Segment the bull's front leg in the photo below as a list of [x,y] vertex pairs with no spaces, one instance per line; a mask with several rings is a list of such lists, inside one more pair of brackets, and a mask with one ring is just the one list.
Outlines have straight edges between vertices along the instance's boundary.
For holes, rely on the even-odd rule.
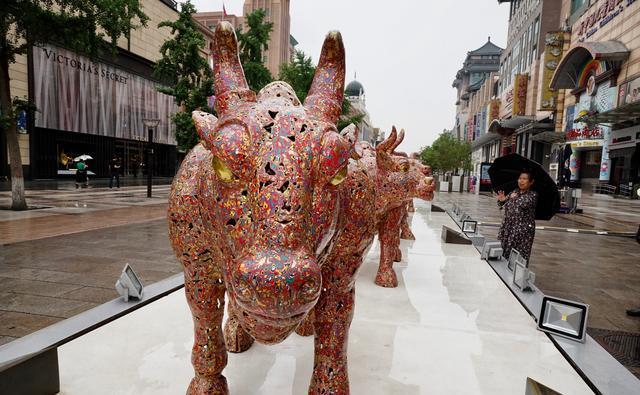
[[227,363],[227,354],[223,337],[222,324],[225,302],[225,285],[223,280],[221,266],[222,256],[221,251],[211,244],[211,240],[204,235],[211,234],[204,223],[210,223],[207,212],[201,210],[199,202],[191,196],[182,196],[172,195],[170,199],[169,218],[169,233],[173,248],[184,269],[186,299],[191,310],[194,323],[194,342],[192,350],[192,364],[196,373],[186,393],[191,395],[218,394],[228,394],[228,385],[222,372]]
[[349,385],[347,355],[348,333],[353,316],[355,299],[354,278],[362,261],[362,257],[350,257],[341,261],[340,265],[335,269],[323,270],[323,290],[319,300],[314,309],[315,313],[314,329],[315,333],[315,349],[314,368],[309,391],[311,395],[329,394],[344,395],[349,394]]
[[415,237],[413,233],[409,224],[409,216],[408,212],[410,212],[409,207],[410,205],[413,206],[412,201],[409,203],[407,203],[406,207],[403,213],[403,216],[401,221],[400,238],[406,240],[415,240]]
[[225,287],[219,271],[211,271],[208,266],[195,263],[185,267],[185,290],[188,303],[192,313],[194,324],[194,341],[191,360],[195,371],[195,376],[190,383],[187,394],[192,395],[218,394],[225,395],[229,393],[226,379],[221,373],[227,363],[227,354],[224,341],[222,327],[225,299]]
[[399,226],[402,214],[403,206],[388,211],[378,225],[378,234],[380,246],[380,257],[379,268],[376,276],[375,283],[380,286],[393,288],[398,286],[397,276],[393,268],[393,263],[397,255],[399,248]]

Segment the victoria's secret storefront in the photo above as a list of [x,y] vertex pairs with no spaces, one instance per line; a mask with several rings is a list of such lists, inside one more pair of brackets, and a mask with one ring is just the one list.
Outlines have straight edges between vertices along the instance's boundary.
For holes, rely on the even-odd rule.
[[[160,123],[154,131],[154,175],[173,177],[176,165],[176,151],[173,127],[170,117],[177,110],[172,97],[158,92],[156,88],[158,83],[142,76],[149,76],[151,68],[150,62],[130,54],[118,56],[118,62],[126,65],[128,69],[101,62],[97,62],[56,46],[33,47],[32,58],[33,98],[38,109],[31,138],[31,173],[34,178],[52,178],[69,174],[74,165],[73,158],[83,154],[93,157],[88,163],[90,169],[99,175],[107,175],[109,162],[114,154],[121,158],[125,175],[139,175],[146,171],[145,154],[147,132],[143,123],[144,119],[159,119]],[[127,70],[136,70],[137,74]]]

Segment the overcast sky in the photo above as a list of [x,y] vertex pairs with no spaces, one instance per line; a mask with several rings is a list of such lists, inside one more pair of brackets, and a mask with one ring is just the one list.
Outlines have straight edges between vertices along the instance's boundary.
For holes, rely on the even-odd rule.
[[[452,128],[455,120],[455,90],[451,85],[456,73],[461,67],[467,52],[485,44],[488,37],[498,46],[505,47],[508,23],[508,3],[499,6],[497,0],[396,0],[390,1],[368,0],[291,0],[291,33],[299,43],[297,47],[317,61],[325,34],[331,30],[340,30],[345,44],[347,59],[347,84],[357,72],[357,78],[364,86],[367,106],[373,125],[387,131],[394,125],[405,129],[408,135],[399,150],[413,152],[432,142],[442,130]],[[192,0],[199,11],[222,11],[222,0]],[[242,15],[243,0],[225,0],[224,4],[228,14]]]

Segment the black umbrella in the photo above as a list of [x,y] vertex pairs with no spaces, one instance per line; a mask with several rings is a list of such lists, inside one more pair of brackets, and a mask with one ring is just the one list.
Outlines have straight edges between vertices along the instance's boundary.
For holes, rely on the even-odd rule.
[[531,172],[535,181],[532,187],[532,189],[538,192],[538,199],[535,218],[539,220],[550,220],[558,210],[560,206],[560,202],[558,190],[556,183],[540,164],[534,161],[528,159],[518,154],[508,154],[495,160],[488,171],[494,191],[502,190],[507,194],[518,187],[517,181],[522,171],[526,171]]

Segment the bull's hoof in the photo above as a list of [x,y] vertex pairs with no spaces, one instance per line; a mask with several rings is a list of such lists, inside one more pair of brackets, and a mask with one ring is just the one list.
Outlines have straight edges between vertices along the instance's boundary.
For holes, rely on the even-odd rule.
[[414,235],[411,230],[403,230],[401,233],[400,238],[406,240],[416,240],[415,236]]
[[376,276],[375,284],[382,287],[390,288],[394,288],[398,286],[398,282],[396,274],[394,270],[391,268],[388,270],[379,270]]
[[299,335],[302,336],[306,337],[314,335],[314,326],[312,320],[311,321],[308,315],[303,321],[297,328],[295,332]]
[[233,319],[228,319],[225,325],[224,332],[224,337],[227,351],[234,353],[241,353],[249,349],[255,340],[239,325],[237,321]]
[[400,249],[401,248],[396,248],[393,261],[396,262],[401,262],[402,260],[402,253]]
[[220,375],[215,379],[197,376],[192,379],[187,391],[187,395],[228,395],[229,393],[227,382],[224,376]]

